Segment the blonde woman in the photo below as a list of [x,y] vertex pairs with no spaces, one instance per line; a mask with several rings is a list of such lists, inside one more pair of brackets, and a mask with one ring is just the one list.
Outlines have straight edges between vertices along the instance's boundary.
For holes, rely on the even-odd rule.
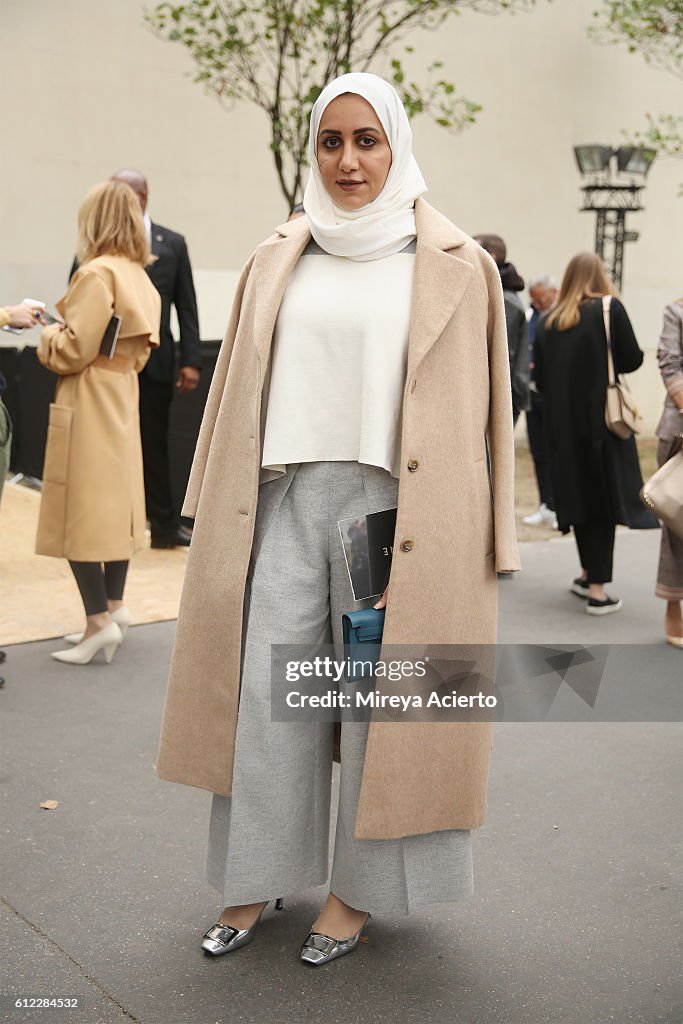
[[[667,306],[664,313],[664,320],[657,355],[660,372],[667,391],[667,396],[663,413],[657,428],[658,446],[658,462],[661,467],[678,450],[679,438],[683,433],[683,297]],[[665,620],[665,635],[669,644],[683,649],[683,540],[667,528],[663,526],[656,592],[658,597],[667,601]]]
[[606,333],[603,318],[602,296],[611,296],[609,319],[615,373],[631,373],[644,361],[629,319],[599,256],[583,251],[570,260],[563,278],[556,306],[536,327],[536,374],[538,390],[543,393],[546,411],[546,435],[559,529],[565,534],[573,527],[582,573],[572,582],[570,591],[586,601],[586,611],[592,615],[606,615],[621,610],[623,601],[607,594],[604,586],[612,580],[614,542],[616,523],[640,529],[658,526],[637,498],[642,482],[634,437],[622,441],[609,431],[604,420],[608,374]]
[[[57,308],[65,322],[44,328],[38,350],[39,361],[60,376],[50,414],[36,548],[37,554],[68,558],[82,598],[86,617],[85,633],[65,638],[75,646],[52,654],[55,659],[70,664],[87,664],[101,649],[110,661],[131,619],[122,599],[129,558],[145,541],[145,510],[138,405],[138,374],[145,365],[151,348],[159,344],[160,298],[145,271],[150,255],[141,208],[132,188],[119,181],[107,181],[90,190],[79,211],[78,269]],[[122,320],[113,356],[101,352],[102,342],[114,314]]]

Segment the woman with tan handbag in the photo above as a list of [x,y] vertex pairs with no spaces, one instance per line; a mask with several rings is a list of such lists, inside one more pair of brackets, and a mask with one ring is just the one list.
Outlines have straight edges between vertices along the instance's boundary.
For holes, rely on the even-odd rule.
[[642,481],[634,435],[618,436],[607,427],[606,410],[609,378],[636,370],[644,360],[629,319],[599,256],[585,251],[572,258],[564,274],[557,304],[536,326],[536,379],[546,405],[546,437],[560,530],[565,534],[573,527],[582,573],[571,583],[570,591],[586,601],[586,612],[601,616],[621,610],[622,600],[607,595],[604,584],[611,582],[616,524],[639,528],[657,528],[657,521],[641,503],[638,496]]
[[[138,402],[138,374],[147,362],[151,347],[158,345],[161,300],[144,269],[151,257],[139,201],[128,184],[110,180],[91,189],[79,210],[79,267],[57,308],[64,321],[44,328],[37,354],[40,362],[59,376],[49,422],[36,553],[69,559],[83,602],[86,618],[86,632],[66,637],[72,648],[52,653],[55,659],[68,664],[88,664],[101,649],[109,662],[131,620],[122,598],[130,555],[145,545],[145,510]],[[114,349],[114,317],[121,318]],[[105,354],[101,351],[106,332],[111,338]]]
[[[663,465],[680,449],[683,432],[683,297],[666,307],[661,335],[657,351],[658,364],[667,393],[664,409],[656,431],[659,441],[657,454],[659,467]],[[667,641],[674,646],[683,648],[683,538],[664,525],[662,533],[656,595],[668,602],[665,617],[665,633]]]

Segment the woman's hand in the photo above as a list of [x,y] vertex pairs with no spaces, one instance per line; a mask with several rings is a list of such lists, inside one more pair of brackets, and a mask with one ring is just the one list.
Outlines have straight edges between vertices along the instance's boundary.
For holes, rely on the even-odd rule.
[[387,603],[388,591],[388,586],[387,586],[378,602],[372,607],[375,609],[381,609],[386,608]]
[[33,307],[23,303],[15,306],[8,306],[4,307],[9,317],[9,325],[16,328],[29,329],[42,322],[41,317],[42,310],[38,307]]
[[196,389],[199,383],[200,373],[196,368],[190,366],[180,367],[176,384],[176,388],[180,393],[184,393]]

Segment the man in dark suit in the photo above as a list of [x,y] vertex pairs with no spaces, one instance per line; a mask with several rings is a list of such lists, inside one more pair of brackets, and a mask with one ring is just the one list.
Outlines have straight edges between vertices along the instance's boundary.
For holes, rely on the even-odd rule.
[[[146,269],[162,300],[159,348],[152,351],[148,363],[139,376],[140,402],[140,420],[147,515],[150,522],[153,549],[190,545],[191,534],[182,527],[172,498],[170,476],[168,436],[170,408],[175,389],[182,394],[193,390],[198,386],[201,366],[200,341],[196,298],[187,245],[183,236],[151,221],[147,212],[148,188],[145,176],[137,170],[123,169],[112,175],[113,179],[127,183],[137,195],[142,208],[152,255],[156,257]],[[175,367],[175,347],[170,325],[171,305],[175,306],[180,332],[180,365],[176,378]]]

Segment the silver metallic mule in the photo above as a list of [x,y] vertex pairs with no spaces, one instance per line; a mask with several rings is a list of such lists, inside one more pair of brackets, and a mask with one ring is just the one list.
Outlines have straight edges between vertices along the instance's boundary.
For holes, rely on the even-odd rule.
[[[241,930],[218,921],[204,935],[201,946],[205,953],[216,957],[235,951],[251,942],[262,915],[268,904],[267,902],[260,912],[256,920],[249,928]],[[278,898],[275,902],[275,910],[284,910],[283,898]]]
[[358,945],[364,929],[370,919],[370,913],[356,935],[346,939],[336,939],[317,933],[310,934],[302,947],[300,960],[313,966],[319,966],[353,951]]

